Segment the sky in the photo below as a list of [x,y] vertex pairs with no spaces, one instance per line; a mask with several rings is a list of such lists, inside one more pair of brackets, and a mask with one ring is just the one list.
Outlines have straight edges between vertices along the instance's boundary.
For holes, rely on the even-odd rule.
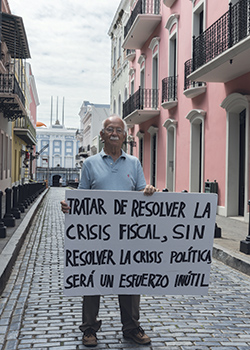
[[92,103],[110,104],[111,41],[108,32],[117,9],[121,0],[75,0],[71,1],[65,0],[8,0],[12,14],[22,17],[32,58],[27,60],[31,65],[36,84],[40,104],[37,109],[37,120],[49,126],[51,115],[51,97],[53,97],[53,112],[52,117],[53,125],[58,115],[58,121],[62,122],[63,104],[64,96],[64,114],[65,126],[79,128],[80,122],[79,112],[83,101],[86,100]]

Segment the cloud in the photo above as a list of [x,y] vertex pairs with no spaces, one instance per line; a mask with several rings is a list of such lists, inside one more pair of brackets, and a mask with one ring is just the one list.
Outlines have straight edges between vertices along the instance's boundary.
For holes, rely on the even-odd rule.
[[109,104],[110,92],[110,39],[107,33],[120,2],[120,0],[93,0],[89,1],[75,0],[71,2],[64,0],[38,0],[34,7],[34,0],[26,0],[25,4],[19,0],[8,0],[12,13],[23,18],[32,59],[27,61],[31,64],[37,87],[40,103],[37,120],[49,125],[51,110],[51,96],[54,96],[53,121],[56,117],[56,99],[59,95],[59,120],[63,97],[65,97],[65,126],[79,127],[79,118],[78,114],[83,100],[88,100],[93,103],[104,103]]

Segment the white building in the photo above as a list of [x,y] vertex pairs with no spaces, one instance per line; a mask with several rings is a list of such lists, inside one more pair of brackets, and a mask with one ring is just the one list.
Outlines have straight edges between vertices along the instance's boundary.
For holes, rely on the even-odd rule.
[[124,27],[126,24],[130,15],[130,0],[121,0],[108,32],[111,39],[111,80],[110,93],[111,109],[112,113],[117,114],[122,118],[122,107],[124,102],[128,99],[129,91],[129,61],[134,60],[135,56],[135,50],[126,50],[122,48],[123,39],[124,35]]
[[109,117],[110,113],[110,105],[106,104],[94,104],[87,101],[83,101],[79,114],[80,118],[80,130],[78,130],[77,137],[80,146],[79,151],[77,158],[80,162],[82,161],[81,156],[85,158],[88,156],[93,155],[99,152],[101,147],[99,139],[99,134],[101,130],[102,126],[102,121]]
[[76,139],[76,128],[65,128],[64,123],[61,125],[58,119],[57,119],[54,125],[50,125],[50,127],[37,128],[37,150],[38,154],[37,165],[37,175],[36,177],[38,181],[42,181],[47,180],[49,186],[59,186],[59,182],[64,186],[79,181],[79,170],[76,165],[75,160],[77,152],[78,154],[79,143]]

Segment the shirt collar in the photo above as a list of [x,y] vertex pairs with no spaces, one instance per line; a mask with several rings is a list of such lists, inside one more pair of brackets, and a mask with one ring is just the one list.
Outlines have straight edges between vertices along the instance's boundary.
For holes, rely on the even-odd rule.
[[[100,152],[100,154],[102,158],[106,157],[110,156],[108,155],[104,152],[104,150],[103,148]],[[127,158],[127,154],[122,150],[124,149],[121,149],[122,154],[121,155],[119,158]]]

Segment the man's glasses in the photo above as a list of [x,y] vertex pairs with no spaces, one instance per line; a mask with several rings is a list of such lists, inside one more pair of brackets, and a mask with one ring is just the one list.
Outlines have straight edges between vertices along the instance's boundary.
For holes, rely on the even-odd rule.
[[119,128],[108,127],[104,129],[106,130],[105,131],[109,133],[113,133],[116,129],[116,133],[118,134],[120,134],[124,133],[124,130],[123,129],[118,127]]

